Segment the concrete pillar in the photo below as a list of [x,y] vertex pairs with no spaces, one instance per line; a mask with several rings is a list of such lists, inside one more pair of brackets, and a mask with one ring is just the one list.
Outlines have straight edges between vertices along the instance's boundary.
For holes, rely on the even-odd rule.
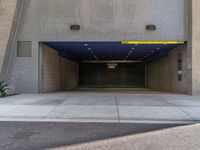
[[191,50],[192,60],[192,94],[195,95],[200,95],[200,1],[198,0],[189,0],[189,8],[190,6],[189,15],[190,16],[189,23],[189,41],[188,45]]
[[1,74],[0,78],[4,80],[6,79],[7,73],[8,70],[7,70],[9,63],[10,56],[10,52],[12,51],[16,35],[17,29],[18,24],[21,11],[23,3],[23,0],[1,0],[0,3],[0,74]]

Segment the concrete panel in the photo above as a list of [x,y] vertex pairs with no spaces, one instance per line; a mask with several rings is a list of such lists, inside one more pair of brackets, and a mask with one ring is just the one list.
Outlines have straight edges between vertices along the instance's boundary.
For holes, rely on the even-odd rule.
[[60,90],[60,56],[59,56],[57,51],[45,45],[42,46],[43,58],[42,64],[43,68],[43,72],[42,74],[43,82],[43,92],[55,92]]
[[84,105],[80,106],[76,105],[69,105],[67,106],[60,106],[55,109],[55,110],[50,113],[48,117],[53,118],[62,118],[71,119],[69,118],[78,119],[111,119],[115,120],[118,119],[117,107],[115,106],[95,106],[95,105],[91,107],[92,106]]
[[63,91],[76,89],[78,87],[79,75],[78,77],[79,68],[77,63],[69,60],[65,58],[61,57],[60,58],[60,72],[61,86],[61,90]]
[[124,120],[129,119],[144,119],[151,120],[149,119],[155,120],[153,119],[168,120],[193,120],[190,116],[186,114],[179,109],[175,107],[155,107],[137,106],[119,106],[119,113],[120,119]]
[[163,106],[163,105],[167,106],[171,106],[174,105],[168,102],[164,99],[156,95],[152,94],[153,95],[123,95],[117,96],[117,104],[123,106]]
[[93,94],[86,95],[88,94],[84,95],[80,95],[76,94],[78,95],[74,95],[71,97],[68,96],[66,99],[66,101],[62,104],[65,105],[91,105],[89,106],[96,105],[105,106],[116,105],[115,96],[109,95],[101,95],[97,94],[91,95]]
[[[55,106],[30,106],[24,105],[26,106],[20,105],[16,105],[14,106],[12,106],[11,108],[13,107],[13,109],[11,110],[6,111],[5,113],[0,113],[0,116],[7,116],[5,115],[10,114],[10,117],[44,117],[48,115],[54,108],[55,110]],[[6,105],[3,106],[6,108],[10,108],[10,107],[10,106]]]
[[[32,39],[40,41],[84,41],[104,41],[137,40],[186,40],[187,36],[185,36],[185,13],[184,0],[145,0],[73,0],[26,0],[24,4],[23,14],[21,18],[21,26],[19,29],[19,33],[18,37],[20,40],[27,39]],[[82,30],[74,32],[70,30],[70,24],[80,24]],[[157,27],[157,31],[146,31],[146,25],[154,23]]]
[[17,52],[16,50],[17,46],[17,42],[14,43],[14,48],[11,54],[12,54],[11,57],[9,66],[9,70],[6,81],[9,85],[9,87],[13,88],[13,90],[17,93],[38,93],[38,89],[39,73],[38,74],[39,68],[39,53],[38,55],[39,49],[38,42],[36,41],[32,41],[32,57],[17,57]]
[[180,109],[189,115],[196,120],[200,120],[200,111],[199,107],[179,107]]

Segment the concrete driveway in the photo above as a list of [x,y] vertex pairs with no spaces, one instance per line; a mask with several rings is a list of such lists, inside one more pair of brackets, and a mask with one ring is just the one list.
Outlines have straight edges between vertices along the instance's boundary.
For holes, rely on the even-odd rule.
[[129,123],[194,123],[200,121],[200,97],[195,97],[186,95],[166,94],[165,93],[141,94],[109,92],[62,92],[64,93],[40,94],[42,95],[32,94],[27,94],[8,97],[0,99],[0,121],[42,121],[46,122],[50,121],[55,122],[96,122]]

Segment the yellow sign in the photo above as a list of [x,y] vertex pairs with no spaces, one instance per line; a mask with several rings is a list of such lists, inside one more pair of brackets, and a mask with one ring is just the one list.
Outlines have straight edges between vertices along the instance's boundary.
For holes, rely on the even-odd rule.
[[184,41],[122,41],[121,44],[125,44],[129,45],[127,44],[134,45],[168,45],[179,44],[183,44],[186,42]]

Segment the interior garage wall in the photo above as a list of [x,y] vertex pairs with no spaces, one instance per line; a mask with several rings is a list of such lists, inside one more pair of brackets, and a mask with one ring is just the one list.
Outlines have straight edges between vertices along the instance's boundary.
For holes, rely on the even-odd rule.
[[79,79],[78,74],[79,67],[78,63],[72,61],[63,57],[59,56],[58,52],[55,50],[47,46],[42,44],[42,69],[41,67],[42,75],[42,92],[46,93],[47,92],[51,92],[64,91],[76,89],[78,86],[78,81]]
[[[189,80],[188,82],[187,71],[187,46],[185,45],[183,45],[171,51],[167,57],[157,60],[152,62],[147,65],[147,72],[148,74],[147,79],[148,87],[153,89],[155,90],[168,92],[179,93],[189,93],[186,91],[188,91],[187,87]],[[181,54],[182,56],[182,81],[178,81],[178,55]]]
[[76,89],[78,87],[79,73],[78,74],[79,69],[79,65],[76,63],[72,61],[62,57],[60,57],[61,71],[60,69],[61,86],[61,90],[64,91]]
[[43,59],[42,63],[43,67],[43,72],[42,76],[43,80],[43,87],[42,92],[55,92],[60,90],[60,62],[59,60],[60,58],[57,51],[45,45],[42,46],[43,54]]

